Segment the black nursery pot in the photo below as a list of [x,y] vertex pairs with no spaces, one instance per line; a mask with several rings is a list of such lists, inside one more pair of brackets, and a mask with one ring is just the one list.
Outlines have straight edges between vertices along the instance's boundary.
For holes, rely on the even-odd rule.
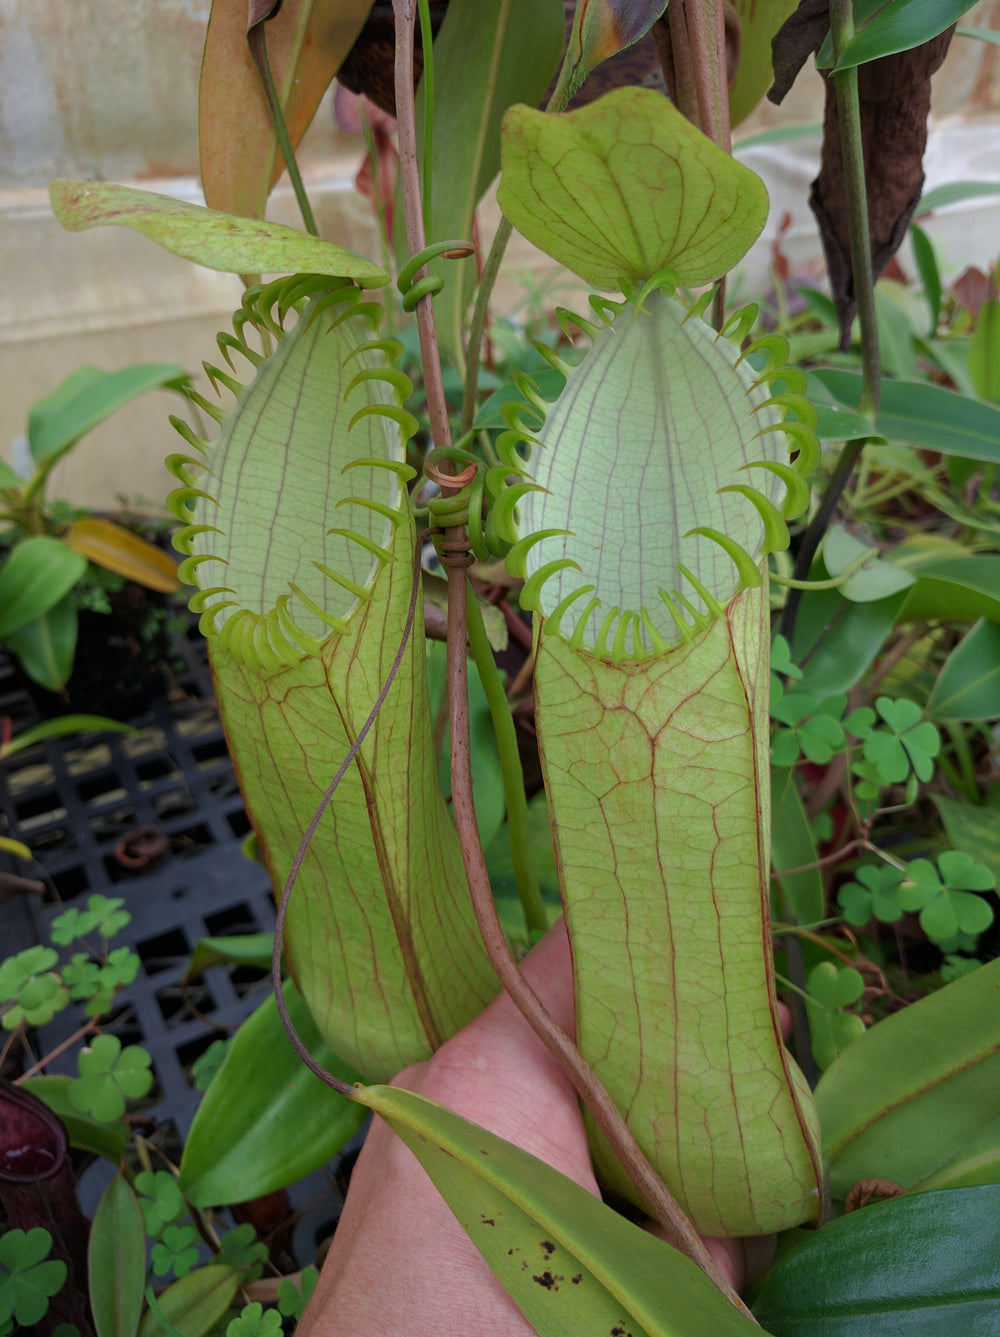
[[171,607],[170,598],[130,581],[119,591],[109,594],[110,613],[80,611],[73,671],[62,693],[49,692],[22,674],[22,685],[43,717],[50,718],[69,713],[89,713],[127,721],[145,712],[155,700],[163,696],[171,676],[169,633],[167,627]]

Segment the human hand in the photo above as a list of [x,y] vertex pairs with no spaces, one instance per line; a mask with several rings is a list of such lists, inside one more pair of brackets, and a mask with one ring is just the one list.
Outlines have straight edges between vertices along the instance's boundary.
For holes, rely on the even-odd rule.
[[[317,1287],[297,1330],[301,1337],[331,1337],[351,1331],[371,1337],[439,1337],[446,1332],[468,1337],[535,1337],[535,1330],[515,1306],[408,1148],[376,1117],[353,1172],[349,1194]],[[504,992],[428,1061],[405,1069],[392,1083],[431,1098],[538,1157],[599,1197],[578,1100],[572,1084]],[[571,1035],[576,1031],[568,937],[561,919],[525,958],[521,969],[558,1024]],[[737,1290],[744,1284],[748,1262],[762,1241],[705,1239],[709,1249]]]

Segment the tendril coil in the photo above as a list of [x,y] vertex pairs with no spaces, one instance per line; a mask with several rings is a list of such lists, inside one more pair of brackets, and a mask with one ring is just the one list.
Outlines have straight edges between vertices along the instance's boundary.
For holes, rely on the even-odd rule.
[[400,272],[397,279],[397,287],[402,297],[403,310],[409,313],[413,311],[420,300],[429,295],[434,296],[444,288],[444,279],[439,275],[429,275],[414,281],[420,270],[431,261],[440,257],[451,259],[463,259],[475,253],[472,244],[463,240],[450,240],[435,243],[425,248],[410,259]]

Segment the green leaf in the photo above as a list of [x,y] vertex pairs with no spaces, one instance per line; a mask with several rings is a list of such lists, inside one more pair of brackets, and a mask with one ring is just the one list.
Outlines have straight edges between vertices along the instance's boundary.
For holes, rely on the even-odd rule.
[[[773,81],[771,42],[776,32],[797,6],[797,0],[735,0],[734,7],[739,19],[741,37],[739,55],[734,76],[729,85],[730,117],[733,126],[740,123],[760,101]],[[751,137],[753,142],[775,142],[765,138],[765,133]],[[737,153],[749,141],[743,141],[736,148]],[[801,131],[801,126],[780,128]],[[812,132],[817,127],[807,127]]]
[[977,393],[985,400],[1000,402],[1000,302],[993,297],[983,304],[978,315],[976,327],[968,351],[968,369]]
[[814,868],[788,875],[782,872],[782,868],[798,868],[816,862],[817,854],[813,835],[792,771],[775,769],[771,776],[772,838],[772,875],[781,885],[782,903],[797,923],[807,924],[819,921],[824,915],[824,889],[820,868]]
[[153,1273],[157,1276],[164,1276],[171,1272],[179,1279],[189,1274],[197,1262],[199,1237],[198,1233],[194,1226],[189,1224],[164,1226],[162,1239],[154,1244],[151,1251],[151,1264]]
[[986,28],[978,28],[956,27],[956,36],[963,36],[980,40],[996,45],[1000,45],[1000,31]]
[[692,286],[712,281],[728,271],[740,260],[762,229],[767,213],[767,192],[758,177],[712,144],[665,98],[649,89],[623,87],[576,111],[557,116],[522,107],[511,108],[504,120],[499,204],[516,228],[548,254],[598,288],[615,289],[624,281],[641,283],[669,266],[680,284]]
[[201,1091],[206,1091],[220,1068],[223,1060],[230,1046],[230,1040],[214,1040],[209,1046],[191,1065],[191,1077],[196,1088]]
[[[958,1334],[994,1334],[1000,1300],[1000,1189],[992,1186],[913,1195],[875,1204],[834,1220],[784,1255],[771,1271],[754,1299],[753,1312],[764,1329],[776,1337],[898,1337],[903,1333],[923,1337],[954,1337]],[[847,1052],[855,1053],[861,1041]]]
[[930,316],[928,337],[932,338],[936,331],[941,308],[942,288],[941,278],[932,242],[925,231],[913,222],[910,228],[910,237],[915,261],[925,297],[930,308]]
[[142,1313],[146,1265],[146,1244],[142,1213],[136,1195],[120,1173],[110,1183],[102,1196],[92,1223],[88,1248],[88,1274],[91,1306],[97,1337],[135,1337]]
[[257,1239],[256,1231],[251,1223],[246,1222],[226,1232],[220,1242],[220,1251],[217,1257],[218,1261],[239,1268],[244,1274],[244,1279],[247,1283],[260,1277],[268,1255],[267,1245]]
[[20,1325],[27,1327],[40,1321],[48,1311],[49,1299],[61,1289],[67,1274],[67,1264],[61,1260],[44,1261],[52,1248],[52,1237],[45,1228],[37,1227],[26,1232],[20,1229],[9,1230],[0,1235],[0,1323],[4,1323],[13,1316]]
[[827,533],[823,548],[823,560],[832,578],[838,576],[866,553],[870,554],[869,560],[851,575],[840,588],[842,595],[852,602],[873,602],[886,598],[914,584],[916,577],[904,568],[880,559],[877,549],[864,544],[840,526],[834,524]]
[[[801,600],[794,638],[793,657],[802,668],[800,689],[822,695],[846,692],[860,680],[881,650],[907,596],[905,590],[872,603],[853,603],[844,599],[838,590],[807,591]],[[820,561],[811,572],[811,576],[822,579],[828,573]]]
[[[734,154],[738,156],[744,151],[762,145],[769,145],[802,138],[817,137],[821,135],[823,127],[821,122],[811,122],[798,125],[784,125],[776,126],[740,139],[733,147]],[[746,9],[746,0],[738,0],[736,7],[740,9]]]
[[0,638],[5,638],[11,633],[38,618],[59,603],[86,571],[87,561],[56,538],[46,535],[35,535],[24,540],[13,548],[0,570]]
[[[430,219],[426,221],[429,238],[470,238],[476,206],[500,169],[500,122],[513,103],[539,104],[557,68],[566,36],[561,0],[450,0],[442,26],[434,41],[434,66],[446,76],[437,78],[435,89]],[[445,289],[434,302],[440,337],[448,350],[463,332],[463,320],[476,274],[476,259],[462,261],[438,260],[429,268],[445,280]],[[423,99],[417,92],[418,144],[423,148]],[[402,226],[402,207],[396,214]]]
[[918,217],[937,209],[974,198],[979,198],[1000,194],[1000,181],[960,181],[946,183],[927,192],[919,199],[916,211]]
[[93,715],[77,714],[62,716],[57,719],[49,720],[24,731],[8,743],[2,755],[6,758],[45,739],[56,737],[64,737],[93,730],[109,731],[123,733],[133,733],[137,731],[134,726],[104,717]]
[[926,783],[933,773],[933,759],[940,751],[940,737],[935,726],[922,718],[923,712],[916,703],[906,699],[895,700],[887,697],[878,697],[876,707],[887,727],[870,731],[864,739],[863,748],[864,759],[875,766],[881,783],[886,785],[902,783],[913,772],[919,780]]
[[301,1271],[298,1287],[290,1277],[280,1280],[277,1287],[278,1307],[281,1314],[287,1317],[300,1318],[305,1307],[315,1288],[319,1278],[318,1270],[311,1265]]
[[0,966],[0,1002],[10,1001],[14,1004],[3,1012],[3,1028],[11,1031],[24,1021],[33,1026],[45,1025],[60,1011],[68,1005],[70,995],[59,975],[51,970],[59,958],[51,948],[36,946],[22,951],[4,960]]
[[174,364],[145,364],[130,366],[113,373],[87,366],[76,369],[52,394],[32,405],[28,420],[28,437],[31,453],[36,464],[53,463],[69,450],[82,436],[129,402],[153,389],[166,388],[182,391],[190,381],[183,368]]
[[941,816],[949,842],[954,848],[969,851],[1000,880],[1000,826],[995,809],[974,806],[943,795],[932,794],[933,799]]
[[70,1089],[78,1079],[58,1075],[31,1077],[23,1087],[42,1100],[59,1118],[65,1127],[70,1143],[74,1148],[102,1156],[116,1164],[121,1160],[130,1136],[130,1130],[122,1120],[102,1121],[80,1113],[70,1098]]
[[[270,997],[241,1025],[220,1068],[199,1107],[184,1150],[178,1182],[183,1192],[197,1207],[218,1206],[257,1197],[293,1182],[331,1159],[364,1121],[359,1107],[333,1091],[303,1065],[285,1037],[274,999]],[[295,1027],[317,1060],[347,1082],[357,1081],[357,1075],[323,1043],[300,994],[286,982],[285,997]]]
[[358,1098],[385,1119],[416,1155],[475,1244],[540,1337],[564,1337],[570,1333],[622,1331],[637,1337],[724,1337],[757,1332],[691,1261],[627,1220],[551,1167],[473,1124],[411,1092],[386,1086],[358,1090]]
[[[484,852],[498,911],[506,933],[512,938],[527,943],[527,932],[517,887],[508,827],[504,824]],[[545,792],[541,791],[528,802],[528,847],[550,922],[554,922],[562,912],[551,828]]]
[[839,61],[834,65],[832,42],[828,34],[816,57],[817,68],[843,70],[922,45],[948,28],[973,6],[976,0],[895,0],[889,5],[883,0],[855,0],[854,9],[855,35],[843,47]]
[[989,926],[994,917],[991,905],[979,896],[971,893],[992,890],[997,880],[988,869],[972,860],[967,854],[957,851],[947,851],[938,856],[937,871],[928,859],[916,859],[908,865],[906,877],[899,890],[899,903],[906,911],[920,911],[920,926],[932,941],[948,942],[959,934],[977,935]]
[[226,1326],[226,1337],[280,1337],[282,1330],[281,1315],[275,1310],[264,1311],[262,1304],[255,1301],[243,1307],[239,1315]]
[[[236,1269],[218,1265],[210,1265],[191,1272],[170,1286],[159,1296],[158,1305],[167,1321],[184,1337],[204,1337],[225,1315],[236,1296],[243,1279],[242,1274]],[[144,1317],[139,1330],[139,1337],[163,1337],[163,1329],[156,1315],[151,1310]]]
[[65,686],[73,670],[78,628],[77,609],[71,597],[67,595],[38,618],[20,627],[5,638],[7,650],[17,657],[27,675],[48,691],[58,692]]
[[840,1055],[822,1077],[816,1091],[825,1155],[829,1163],[831,1193],[841,1200],[853,1184],[864,1178],[884,1178],[910,1189],[962,1162],[968,1144],[997,1119],[996,1093],[1000,1086],[1000,1030],[995,1023],[1000,1003],[1000,961],[994,961],[877,1023]]
[[966,620],[972,622],[984,616],[994,622],[1000,622],[1000,555],[986,554],[954,558],[932,558],[911,568],[918,580],[906,594],[898,615],[898,621]]
[[387,271],[329,242],[280,224],[227,214],[149,192],[112,184],[82,181],[56,180],[49,185],[53,212],[66,230],[79,231],[97,226],[118,225],[136,230],[171,252],[210,269],[235,273],[288,273],[305,272],[354,279],[363,287],[382,287],[390,281]]
[[13,489],[19,491],[23,488],[25,481],[13,468],[4,461],[0,460],[0,490],[4,491]]
[[898,889],[905,875],[903,871],[890,864],[879,863],[861,866],[856,872],[857,881],[844,884],[838,891],[838,902],[843,910],[846,921],[856,927],[862,927],[873,917],[884,923],[894,923],[902,917],[904,910],[899,902]]
[[[875,423],[875,431],[889,441],[901,442],[940,452],[993,463],[1000,462],[1000,409],[926,381],[886,381],[882,382],[880,407]],[[823,403],[841,404],[854,414],[860,402],[862,383],[861,374],[850,370],[824,368],[809,374],[809,395],[820,409]],[[871,434],[871,428],[861,434],[852,425],[841,439]],[[824,428],[822,414],[819,435],[831,440]]]
[[863,993],[864,981],[859,972],[851,967],[839,967],[830,961],[823,961],[811,970],[807,979],[808,996],[806,1002],[813,1055],[820,1069],[826,1069],[847,1046],[865,1032],[865,1025],[859,1016],[838,1010],[856,1002]]
[[80,1080],[68,1089],[70,1102],[80,1111],[103,1121],[117,1120],[124,1112],[127,1099],[145,1095],[153,1084],[149,1053],[138,1046],[131,1045],[123,1049],[120,1040],[112,1035],[100,1034],[78,1056]]
[[983,618],[967,633],[951,653],[938,676],[927,703],[927,715],[940,720],[985,721],[1000,718],[1000,625]]
[[141,1195],[139,1201],[146,1232],[153,1237],[160,1236],[165,1225],[176,1220],[185,1208],[183,1196],[173,1175],[165,1171],[142,1171],[136,1176],[134,1186],[137,1193]]
[[272,955],[273,935],[268,933],[251,934],[204,938],[196,942],[185,975],[186,980],[194,978],[213,966],[222,963],[232,963],[266,970],[270,970]]
[[886,286],[883,282],[875,289],[875,300],[878,334],[884,375],[899,379],[916,378],[918,371],[913,327],[907,314],[886,292]]
[[885,438],[875,433],[873,425],[861,415],[849,409],[830,403],[814,402],[817,413],[817,434],[823,441],[839,441],[855,439],[863,437],[871,441],[885,441]]

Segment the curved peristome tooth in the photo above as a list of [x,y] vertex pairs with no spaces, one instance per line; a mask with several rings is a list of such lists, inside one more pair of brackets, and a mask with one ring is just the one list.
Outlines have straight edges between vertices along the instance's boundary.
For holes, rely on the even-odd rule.
[[[215,441],[204,441],[180,422],[177,429],[205,458],[172,457],[173,472],[185,486],[171,494],[171,510],[187,524],[178,539],[189,559],[184,568],[202,589],[198,601],[217,635],[238,618],[226,638],[231,652],[256,656],[266,669],[289,654],[293,663],[310,646],[343,629],[355,608],[364,603],[377,572],[389,558],[390,542],[408,503],[405,484],[412,470],[405,460],[405,442],[417,423],[401,406],[411,383],[386,361],[384,341],[369,339],[366,306],[352,285],[302,275],[246,293],[232,342],[242,350],[247,323],[266,330],[279,341],[246,387],[213,367],[213,377],[237,395],[227,411],[191,396],[221,423]],[[354,506],[347,528],[338,507],[349,500]]]
[[[531,586],[543,616],[560,607],[560,634],[598,654],[639,658],[684,639],[690,620],[716,616],[742,588],[759,581],[764,554],[788,543],[782,512],[788,491],[800,502],[799,489],[789,483],[789,442],[810,465],[814,435],[808,422],[784,420],[802,407],[793,394],[771,395],[767,385],[781,373],[785,342],[769,335],[755,344],[767,365],[756,369],[725,336],[721,336],[670,295],[670,283],[645,285],[641,304],[599,304],[608,321],[578,365],[567,369],[566,387],[551,405],[532,399],[546,421],[532,432],[527,472],[545,492],[525,493],[523,482],[516,485],[517,536],[528,537],[545,530],[561,531],[522,550],[524,575],[549,574]],[[582,585],[593,586],[596,602],[566,604],[567,595]],[[506,525],[516,499],[508,494],[494,503]],[[748,321],[737,314],[726,327],[743,337]],[[752,487],[739,474],[751,466],[763,466]],[[629,621],[612,634],[609,609]],[[671,591],[669,604],[659,596],[663,587]]]

